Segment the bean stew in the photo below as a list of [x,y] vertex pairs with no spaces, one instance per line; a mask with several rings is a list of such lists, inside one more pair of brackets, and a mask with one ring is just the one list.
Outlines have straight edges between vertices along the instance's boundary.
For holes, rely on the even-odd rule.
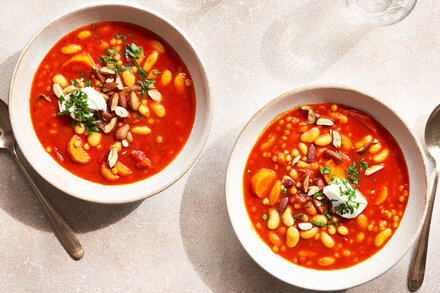
[[98,22],[76,29],[59,40],[45,56],[34,75],[30,97],[30,113],[35,132],[40,142],[48,154],[60,165],[73,174],[89,181],[108,185],[132,183],[152,176],[170,164],[183,148],[190,135],[195,118],[196,104],[195,90],[187,68],[174,49],[158,36],[146,29],[133,24],[120,22]]
[[378,122],[364,112],[339,104],[320,103],[298,106],[278,116],[263,130],[251,151],[247,160],[243,176],[244,203],[254,228],[262,240],[277,254],[289,261],[303,267],[320,270],[330,270],[341,269],[353,266],[367,259],[384,247],[399,226],[407,205],[409,193],[409,177],[405,159],[399,145],[391,134]]

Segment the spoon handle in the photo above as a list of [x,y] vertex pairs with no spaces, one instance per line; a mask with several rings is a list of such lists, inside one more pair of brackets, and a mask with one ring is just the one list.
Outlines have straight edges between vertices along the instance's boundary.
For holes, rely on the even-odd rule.
[[408,281],[409,290],[414,291],[418,290],[421,286],[423,282],[425,273],[426,260],[428,247],[429,233],[434,203],[437,188],[438,180],[438,171],[435,171],[435,177],[434,182],[431,194],[431,201],[429,202],[427,215],[423,226],[418,245],[410,270]]
[[54,208],[52,205],[40,191],[24,166],[15,149],[15,147],[12,152],[17,162],[25,176],[31,185],[48,216],[59,239],[61,243],[67,252],[73,259],[78,260],[82,258],[84,254],[84,251],[79,241],[73,231],[65,221]]

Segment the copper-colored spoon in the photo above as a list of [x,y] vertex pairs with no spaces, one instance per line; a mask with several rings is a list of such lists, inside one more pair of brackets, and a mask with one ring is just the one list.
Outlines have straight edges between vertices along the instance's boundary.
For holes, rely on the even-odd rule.
[[52,205],[40,191],[24,166],[16,151],[16,145],[10,122],[8,107],[1,99],[0,101],[0,149],[6,149],[11,153],[35,192],[45,211],[61,243],[67,252],[73,259],[78,260],[82,258],[84,254],[84,251],[77,237],[69,226],[54,208]]

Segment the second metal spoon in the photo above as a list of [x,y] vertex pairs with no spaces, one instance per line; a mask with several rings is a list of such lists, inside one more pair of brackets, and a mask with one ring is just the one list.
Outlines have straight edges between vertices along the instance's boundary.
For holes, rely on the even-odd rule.
[[410,270],[408,281],[408,286],[411,291],[415,291],[419,289],[423,283],[425,272],[429,235],[430,226],[436,192],[440,168],[440,104],[432,112],[427,121],[425,129],[425,143],[428,151],[434,160],[435,164],[435,177],[432,192],[431,199],[428,206],[428,210],[424,225],[423,226],[418,245]]

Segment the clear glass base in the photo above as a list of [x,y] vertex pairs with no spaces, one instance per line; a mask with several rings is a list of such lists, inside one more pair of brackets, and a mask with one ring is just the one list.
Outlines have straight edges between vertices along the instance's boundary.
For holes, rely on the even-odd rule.
[[364,19],[371,23],[375,25],[390,25],[398,22],[405,18],[413,9],[416,3],[416,0],[347,0],[348,5],[359,15]]

